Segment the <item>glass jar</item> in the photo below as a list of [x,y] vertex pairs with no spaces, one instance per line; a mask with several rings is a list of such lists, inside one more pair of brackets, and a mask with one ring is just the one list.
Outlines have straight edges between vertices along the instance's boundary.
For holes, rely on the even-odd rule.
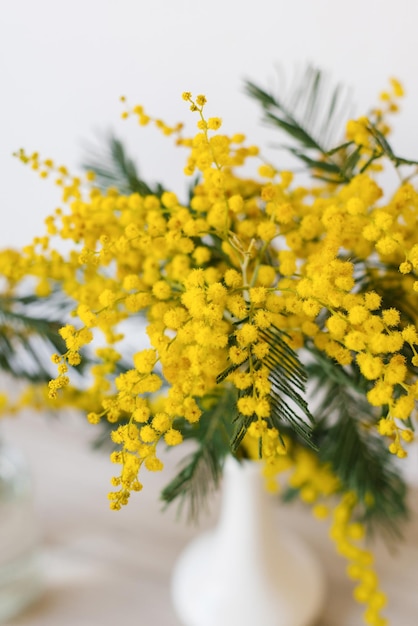
[[16,449],[0,438],[0,622],[7,620],[21,611],[38,596],[41,590],[41,580],[39,562],[39,533],[33,506],[31,480],[29,471],[22,455]]

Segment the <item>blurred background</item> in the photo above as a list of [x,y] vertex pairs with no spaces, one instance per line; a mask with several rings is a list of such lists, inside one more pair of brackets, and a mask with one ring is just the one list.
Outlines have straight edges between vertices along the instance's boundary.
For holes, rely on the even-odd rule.
[[[77,172],[85,152],[85,145],[97,140],[98,134],[111,130],[126,143],[146,179],[163,181],[180,195],[185,193],[186,183],[182,170],[185,154],[154,128],[139,128],[134,120],[120,120],[122,108],[119,97],[124,94],[132,104],[141,103],[150,114],[171,123],[183,120],[192,132],[195,121],[181,97],[181,92],[206,93],[208,100],[208,114],[222,117],[226,132],[245,132],[251,142],[267,144],[272,135],[260,124],[260,109],[242,92],[245,78],[274,90],[292,77],[297,69],[311,63],[327,71],[334,82],[341,82],[351,90],[355,113],[361,114],[375,104],[379,92],[386,87],[388,78],[394,75],[403,82],[407,93],[400,116],[393,121],[396,128],[393,138],[398,154],[417,158],[415,135],[418,99],[416,26],[418,15],[418,4],[411,0],[353,0],[346,2],[327,0],[260,0],[256,3],[233,0],[170,0],[73,0],[70,4],[53,0],[3,0],[0,4],[0,67],[1,89],[0,144],[0,204],[2,215],[0,246],[19,246],[30,242],[33,236],[43,233],[43,218],[60,204],[59,191],[51,180],[42,180],[13,157],[12,153],[22,147],[29,152],[36,151]],[[279,167],[285,155],[274,151],[273,160]]]

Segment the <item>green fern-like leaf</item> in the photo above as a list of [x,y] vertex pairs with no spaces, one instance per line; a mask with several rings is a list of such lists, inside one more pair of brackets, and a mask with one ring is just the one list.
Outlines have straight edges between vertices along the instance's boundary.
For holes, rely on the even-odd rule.
[[359,503],[359,515],[372,531],[377,524],[392,534],[398,533],[400,521],[407,517],[406,494],[406,486],[392,456],[388,451],[386,443],[377,433],[376,424],[379,417],[365,399],[366,386],[356,367],[342,368],[314,349],[315,362],[307,367],[310,379],[315,382],[317,392],[323,395],[315,413],[318,417],[315,435],[319,449],[318,454],[321,461],[330,465],[340,482],[343,492],[355,492]]
[[0,369],[13,377],[28,380],[32,382],[40,382],[48,380],[54,371],[47,366],[51,362],[50,357],[53,352],[64,353],[66,349],[64,341],[57,332],[62,325],[59,316],[53,317],[53,311],[49,310],[44,301],[41,307],[38,299],[34,296],[0,296]]
[[311,169],[317,171],[316,176],[334,182],[343,182],[350,178],[350,170],[346,162],[347,158],[356,159],[351,155],[355,149],[351,141],[334,147],[343,134],[344,125],[348,118],[351,110],[351,102],[347,91],[341,85],[331,86],[324,73],[308,65],[305,71],[295,77],[286,94],[275,96],[250,81],[246,81],[245,90],[248,95],[258,101],[264,111],[264,120],[271,126],[278,128],[295,141],[297,146],[284,147]]
[[368,128],[368,130],[372,135],[376,143],[378,148],[392,161],[395,167],[399,167],[403,165],[418,165],[418,161],[416,161],[396,156],[391,146],[387,140],[385,136],[376,126],[372,124]]
[[222,473],[223,464],[225,457],[230,451],[229,441],[231,436],[231,420],[236,404],[236,394],[231,388],[227,388],[209,400],[211,405],[204,411],[197,424],[180,424],[176,426],[181,429],[185,439],[193,439],[197,444],[196,450],[186,457],[182,463],[181,469],[175,477],[164,489],[161,496],[163,500],[167,505],[175,501],[179,503],[179,513],[186,506],[188,519],[197,520],[198,516],[205,508],[209,495],[218,488]]
[[245,82],[245,92],[260,104],[263,110],[263,118],[266,123],[280,130],[293,140],[296,145],[280,145],[302,162],[310,171],[312,176],[333,184],[348,183],[356,174],[365,172],[376,160],[385,156],[393,163],[394,167],[418,165],[417,161],[397,156],[385,136],[374,123],[370,123],[367,129],[373,139],[373,147],[370,155],[366,162],[361,161],[363,154],[360,147],[351,142],[339,143],[344,130],[344,126],[351,114],[351,102],[348,92],[340,85],[332,86],[323,72],[308,65],[305,71],[296,75],[286,92],[282,87],[280,95],[273,95],[250,81]]
[[[289,426],[295,435],[301,438],[306,444],[315,449],[317,449],[312,437],[314,420],[310,412],[306,401],[303,396],[305,391],[306,373],[297,355],[286,341],[286,334],[273,326],[260,332],[260,339],[268,343],[269,349],[267,356],[262,359],[251,358],[251,368],[256,371],[263,366],[267,367],[270,373],[269,378],[271,384],[270,401],[271,414],[268,419],[270,426],[280,430],[284,426]],[[251,423],[256,419],[255,415],[245,415],[238,413],[233,421],[235,426],[231,441],[231,448],[233,452],[237,452]],[[234,365],[229,365],[217,378],[217,383],[221,382],[238,367]],[[240,397],[255,394],[252,386],[240,393]],[[239,368],[250,368],[250,356]]]
[[82,165],[85,170],[92,171],[96,175],[95,184],[100,188],[106,191],[110,187],[116,187],[123,194],[137,193],[142,196],[151,195],[156,195],[160,197],[164,190],[161,184],[150,185],[141,178],[136,164],[133,159],[129,157],[122,142],[111,134],[102,141],[103,146],[89,147],[86,159]]

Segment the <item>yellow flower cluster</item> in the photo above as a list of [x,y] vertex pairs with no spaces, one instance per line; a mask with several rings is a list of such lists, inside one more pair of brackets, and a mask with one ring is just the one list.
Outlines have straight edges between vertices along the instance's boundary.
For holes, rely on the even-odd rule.
[[[198,133],[191,139],[177,139],[188,151],[185,174],[200,174],[189,204],[184,204],[169,190],[157,195],[122,194],[112,188],[105,193],[69,175],[66,169],[21,151],[18,156],[38,172],[59,172],[65,179],[63,201],[69,207],[46,219],[47,234],[26,247],[22,256],[0,255],[0,269],[12,285],[28,275],[36,277],[38,294],[46,295],[56,283],[76,302],[73,322],[60,330],[68,351],[52,357],[59,374],[49,385],[52,399],[69,384],[68,367],[80,363],[80,350],[101,333],[107,347],[96,349],[97,361],[91,368],[91,387],[84,393],[102,397],[100,410],[89,411],[89,421],[118,421],[121,415],[130,415],[129,427],[118,426],[113,437],[122,449],[111,458],[122,465],[121,476],[115,480],[123,495],[110,495],[115,508],[126,501],[130,489],[138,489],[137,473],[142,464],[154,471],[162,468],[155,451],[160,439],[173,446],[183,441],[177,421],[197,422],[201,414],[201,399],[213,393],[220,373],[233,366],[223,385],[233,385],[238,391],[237,409],[262,436],[264,454],[268,454],[267,437],[276,433],[271,421],[269,349],[262,331],[274,326],[284,332],[291,348],[298,350],[309,344],[343,368],[355,364],[365,382],[369,404],[378,416],[376,428],[389,439],[389,450],[400,457],[407,455],[404,444],[414,439],[410,421],[418,394],[418,384],[413,373],[418,365],[417,303],[418,235],[416,224],[418,193],[410,181],[402,182],[392,198],[387,200],[373,177],[361,172],[348,182],[331,188],[327,183],[310,188],[292,187],[292,174],[264,164],[258,169],[263,181],[239,175],[239,169],[258,154],[256,146],[245,146],[245,136],[221,134],[221,118],[203,116],[207,98],[184,92],[183,97],[198,116]],[[121,356],[113,346],[124,337],[120,324],[141,312],[147,315],[150,347],[133,354],[131,370],[116,374]],[[53,247],[52,236],[73,241],[71,253],[65,257]],[[139,105],[131,110],[143,125],[152,120]],[[171,127],[155,122],[167,134],[180,131],[180,126]],[[163,387],[156,410],[149,398]],[[395,303],[385,303],[396,285]],[[399,96],[399,86],[393,82],[393,89]]]
[[[385,196],[375,177],[385,154],[394,160],[385,143],[387,114],[395,111],[403,87],[393,78],[389,92],[381,94],[381,107],[373,112],[375,123],[367,116],[348,122],[346,132],[359,164],[356,174],[336,184],[318,180],[306,187],[297,186],[290,171],[280,171],[260,159],[258,147],[248,144],[243,134],[225,135],[220,117],[205,117],[206,96],[183,92],[183,99],[197,117],[197,132],[193,137],[183,138],[181,124],[171,126],[148,115],[142,105],[127,106],[121,117],[136,116],[140,125],[153,124],[187,151],[184,174],[197,177],[187,204],[170,191],[147,195],[121,193],[116,189],[100,190],[90,172],[83,181],[49,159],[19,151],[17,156],[43,177],[52,176],[63,191],[63,207],[46,219],[46,234],[25,247],[22,254],[9,250],[0,253],[0,272],[11,290],[31,275],[37,296],[46,296],[57,286],[75,303],[71,321],[59,330],[66,347],[64,353],[51,355],[59,373],[49,384],[49,400],[82,407],[92,425],[104,420],[113,424],[112,439],[116,447],[110,458],[120,468],[109,497],[111,508],[118,509],[127,503],[131,492],[141,490],[140,468],[158,472],[164,466],[157,453],[160,442],[172,447],[181,443],[223,391],[236,397],[236,409],[246,429],[244,444],[253,456],[262,455],[270,487],[275,489],[277,472],[290,469],[290,483],[320,518],[328,514],[323,498],[337,498],[330,532],[339,552],[349,560],[349,576],[358,581],[354,597],[367,605],[364,621],[372,626],[387,624],[380,614],[385,602],[372,569],[372,556],[358,545],[364,528],[353,520],[357,500],[351,492],[341,496],[341,485],[328,467],[321,466],[315,454],[293,444],[277,425],[276,408],[293,397],[277,372],[278,362],[291,378],[295,365],[289,354],[318,354],[342,376],[349,371],[356,374],[356,392],[364,395],[369,403],[373,433],[386,438],[390,452],[401,458],[407,455],[406,445],[414,439],[415,404],[418,398],[418,193],[411,176],[401,180],[392,197]],[[128,331],[127,320],[146,318],[146,337],[137,330],[128,338],[135,343],[128,364],[118,344]],[[86,346],[92,351],[85,386],[81,392],[70,385],[71,369],[81,364]],[[21,402],[42,403],[33,390]],[[61,253],[54,240],[65,240],[68,254]],[[255,161],[254,176],[244,175]],[[279,337],[285,348],[278,349],[274,342]]]
[[[183,124],[179,123],[173,126],[169,126],[162,120],[158,118],[154,118],[147,114],[142,105],[134,105],[136,106],[126,108],[121,115],[122,119],[126,119],[132,115],[136,116],[139,126],[146,126],[152,123],[165,135],[169,136],[173,134],[179,134],[183,128]],[[127,100],[125,96],[121,96],[120,101],[127,105]]]
[[[362,148],[362,153],[365,159],[362,163],[366,163],[368,158],[376,156],[376,151],[382,154],[382,145],[375,141],[371,128],[371,122],[370,117],[362,116],[356,120],[349,120],[346,129],[347,140],[352,141]],[[388,135],[391,130],[386,121],[387,115],[398,111],[398,100],[404,96],[404,91],[400,82],[395,78],[391,78],[389,82],[389,89],[381,92],[380,97],[381,106],[376,108],[371,111],[374,121],[374,125],[384,136]],[[380,164],[372,168],[378,171],[381,169]]]
[[[31,154],[27,154],[24,149],[20,149],[15,155],[24,163],[29,165],[31,169],[37,172],[41,178],[45,178],[54,177],[55,184],[63,188],[63,197],[64,203],[72,198],[80,198],[81,196],[83,183],[91,183],[95,178],[95,174],[91,171],[86,173],[84,182],[79,176],[71,176],[66,166],[62,165],[56,165],[51,158],[41,159],[39,154],[35,152]],[[47,218],[48,234],[53,235],[57,233],[53,225],[53,217]]]

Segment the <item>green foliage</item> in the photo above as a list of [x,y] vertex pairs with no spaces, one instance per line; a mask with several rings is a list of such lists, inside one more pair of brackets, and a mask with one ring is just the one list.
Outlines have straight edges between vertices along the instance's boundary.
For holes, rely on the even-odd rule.
[[188,519],[197,520],[199,514],[204,510],[208,497],[218,486],[221,478],[224,459],[230,451],[230,443],[231,432],[230,417],[234,412],[236,404],[236,394],[233,389],[228,387],[218,394],[204,401],[210,404],[204,411],[198,423],[190,424],[182,422],[175,426],[181,429],[184,439],[193,439],[198,447],[182,461],[181,469],[174,479],[162,491],[161,497],[167,505],[176,500],[179,504],[179,513],[186,504]]
[[50,298],[49,302],[52,306],[48,312],[48,304],[43,303],[42,308],[37,297],[33,295],[27,296],[12,296],[0,295],[0,369],[13,377],[36,382],[47,381],[51,376],[51,369],[47,367],[50,362],[50,355],[54,352],[62,353],[66,351],[65,343],[57,332],[62,325],[62,319],[56,310],[57,306],[64,307],[62,298]]
[[351,106],[346,90],[339,85],[330,88],[329,82],[321,70],[308,66],[303,72],[295,76],[286,95],[276,97],[266,92],[250,81],[246,81],[246,93],[260,102],[265,112],[265,119],[275,126],[279,127],[296,140],[300,147],[309,150],[313,149],[325,153],[329,150],[341,135],[342,125],[346,119]]
[[339,144],[344,131],[344,126],[351,114],[351,103],[346,91],[340,85],[332,86],[327,78],[321,70],[308,66],[305,71],[296,76],[286,93],[275,96],[250,81],[245,82],[245,92],[262,106],[265,122],[282,131],[297,144],[282,146],[311,170],[312,176],[331,183],[338,184],[349,182],[356,174],[366,171],[374,161],[385,155],[397,167],[404,165],[418,165],[417,161],[396,156],[387,139],[374,123],[370,123],[367,129],[374,141],[369,158],[360,166],[361,158],[364,154],[361,147],[350,141]]
[[380,154],[384,154],[388,159],[392,161],[395,167],[397,168],[403,165],[418,165],[418,161],[416,161],[396,156],[391,146],[384,135],[381,133],[375,125],[372,124],[368,126],[368,130],[371,134],[375,140],[377,150],[381,149],[380,150]]
[[312,440],[314,419],[310,412],[306,401],[300,392],[305,393],[306,373],[297,355],[283,338],[287,335],[275,327],[260,332],[260,338],[269,344],[269,351],[266,357],[258,363],[267,365],[270,370],[270,380],[272,384],[271,397],[271,406],[272,412],[270,418],[272,426],[280,430],[283,422],[288,424],[297,435],[307,444],[315,450],[316,446]]
[[358,159],[355,148],[351,141],[334,147],[341,137],[351,109],[351,103],[346,91],[339,85],[332,87],[323,72],[309,65],[304,72],[295,77],[286,94],[275,96],[250,81],[246,81],[245,90],[248,95],[258,101],[264,111],[264,120],[270,125],[281,130],[296,143],[296,146],[283,146],[311,169],[318,171],[318,177],[336,183],[348,180]]
[[163,186],[158,183],[153,187],[149,185],[140,177],[138,169],[133,159],[129,157],[124,146],[121,141],[112,135],[108,135],[103,142],[103,146],[88,149],[88,154],[85,161],[82,166],[85,170],[92,171],[96,175],[95,184],[104,191],[111,187],[116,187],[121,194],[126,194],[137,193],[142,196],[151,195],[161,196],[164,190]]
[[[240,365],[230,365],[218,376],[217,383],[222,382],[230,373],[239,368],[245,371],[251,368],[256,371],[263,366],[267,367],[270,373],[269,378],[271,385],[270,400],[271,414],[267,420],[270,427],[276,427],[279,431],[284,424],[290,426],[294,433],[300,437],[306,444],[315,449],[317,449],[312,439],[313,430],[312,426],[314,421],[307,404],[300,392],[305,393],[306,373],[297,355],[286,341],[287,334],[273,326],[260,332],[260,339],[269,343],[269,351],[266,357],[259,359],[252,357]],[[235,426],[231,442],[231,448],[233,452],[237,451],[251,423],[255,419],[255,415],[243,415],[239,412],[234,421]],[[241,397],[249,395],[257,395],[252,386],[241,392]]]
[[318,455],[321,462],[329,464],[340,482],[344,492],[355,492],[359,503],[358,512],[360,519],[368,524],[368,529],[373,530],[377,525],[393,534],[399,534],[399,521],[407,517],[406,495],[406,485],[396,465],[395,457],[389,452],[385,443],[377,432],[376,423],[379,416],[366,401],[364,384],[356,367],[343,368],[313,348],[316,361],[307,367],[309,378],[315,382],[316,388],[311,395],[321,398],[315,413],[317,417],[317,426],[315,430],[315,439],[318,444]]

